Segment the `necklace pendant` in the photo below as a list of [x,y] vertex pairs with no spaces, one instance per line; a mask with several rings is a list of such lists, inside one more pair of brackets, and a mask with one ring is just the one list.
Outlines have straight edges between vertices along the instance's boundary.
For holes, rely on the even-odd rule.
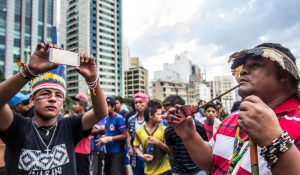
[[46,135],[47,137],[49,134],[49,130],[47,130]]

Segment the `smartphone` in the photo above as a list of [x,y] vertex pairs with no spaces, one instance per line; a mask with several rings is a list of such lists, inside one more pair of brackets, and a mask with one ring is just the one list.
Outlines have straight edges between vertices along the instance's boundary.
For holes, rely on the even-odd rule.
[[50,47],[49,60],[51,62],[61,64],[72,66],[79,66],[80,64],[80,57],[79,53],[77,53],[69,51],[59,49],[51,48]]

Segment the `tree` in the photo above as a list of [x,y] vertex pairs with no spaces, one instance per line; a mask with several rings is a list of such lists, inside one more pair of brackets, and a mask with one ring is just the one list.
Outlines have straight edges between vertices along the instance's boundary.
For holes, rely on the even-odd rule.
[[66,96],[64,106],[64,110],[67,111],[65,110],[71,111],[72,109],[73,101],[70,96]]

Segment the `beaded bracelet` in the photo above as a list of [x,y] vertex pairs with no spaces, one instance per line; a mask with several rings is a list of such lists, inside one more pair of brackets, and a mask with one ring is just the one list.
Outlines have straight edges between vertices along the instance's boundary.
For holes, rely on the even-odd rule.
[[20,69],[19,71],[22,77],[27,80],[31,80],[35,77],[32,77],[30,73],[26,70],[25,65],[25,64],[21,62],[17,62],[17,64]]
[[294,144],[294,140],[292,139],[291,138],[285,130],[279,137],[272,141],[271,145],[267,146],[264,146],[261,151],[260,155],[263,156],[268,163],[267,167],[270,169],[278,160],[281,154],[285,152]]
[[27,64],[25,64],[24,68],[27,70],[31,77],[35,77],[33,78],[40,76],[35,74],[29,69],[29,68]]
[[23,78],[27,80],[31,80],[32,78],[29,77],[25,74],[24,69],[25,68],[20,68],[20,70],[19,71]]
[[89,88],[90,89],[91,89],[94,95],[96,95],[95,90],[97,86],[99,81],[99,77],[97,78],[96,79],[96,80],[92,82],[87,82],[87,84]]

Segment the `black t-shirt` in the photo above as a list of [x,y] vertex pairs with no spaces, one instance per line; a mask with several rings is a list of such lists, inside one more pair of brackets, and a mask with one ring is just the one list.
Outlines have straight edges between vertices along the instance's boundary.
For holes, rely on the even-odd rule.
[[6,170],[8,175],[22,175],[26,174],[31,175],[44,175],[48,174],[55,175],[77,175],[74,150],[77,143],[84,137],[88,136],[91,130],[86,131],[82,131],[81,117],[71,117],[62,119],[57,121],[57,126],[51,130],[52,132],[46,136],[47,132],[39,132],[40,128],[37,128],[33,122],[32,118],[26,118],[19,114],[14,113],[14,118],[12,123],[6,132],[0,132],[0,136],[1,136],[6,145]]
[[[194,163],[189,155],[181,138],[178,136],[173,128],[169,126],[166,129],[164,137],[167,145],[172,147],[172,154],[170,157],[170,161],[172,169],[172,172],[181,174],[192,173],[193,173],[200,170],[198,166]],[[194,120],[195,122],[196,130],[203,139],[203,140],[207,141],[207,135],[203,125],[198,121]],[[201,154],[201,152],[198,153]]]

